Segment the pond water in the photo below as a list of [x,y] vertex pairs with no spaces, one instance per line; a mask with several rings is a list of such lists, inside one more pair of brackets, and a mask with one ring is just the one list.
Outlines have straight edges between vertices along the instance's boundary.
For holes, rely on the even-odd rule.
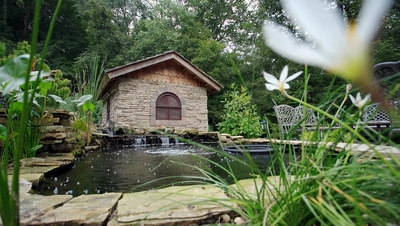
[[[237,161],[231,159],[223,154],[217,152],[187,144],[178,144],[176,145],[148,146],[139,146],[114,150],[109,149],[87,153],[85,156],[75,159],[72,168],[63,174],[50,177],[45,180],[38,188],[38,193],[43,195],[64,194],[72,194],[74,197],[82,194],[93,194],[109,192],[128,192],[139,185],[143,187],[133,190],[138,191],[153,189],[161,186],[174,185],[186,185],[191,183],[176,179],[160,180],[142,186],[147,182],[162,178],[174,176],[202,176],[202,173],[198,171],[195,167],[201,167],[205,165],[229,183],[231,183],[233,179],[217,166],[199,158],[204,157],[221,165],[227,167],[228,163],[232,168],[236,177],[240,179],[250,178],[250,169]],[[234,156],[247,162],[253,161],[262,172],[267,172],[272,153],[263,155],[250,155],[251,161],[244,155],[238,154]],[[217,148],[217,144],[208,145],[213,148]]]

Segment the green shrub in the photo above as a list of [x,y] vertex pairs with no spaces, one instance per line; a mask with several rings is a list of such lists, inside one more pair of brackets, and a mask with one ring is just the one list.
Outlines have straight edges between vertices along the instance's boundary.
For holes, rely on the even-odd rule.
[[256,112],[256,107],[250,103],[252,97],[248,92],[246,88],[243,85],[238,91],[234,83],[231,86],[232,90],[225,93],[225,103],[223,113],[223,120],[218,126],[220,133],[228,133],[235,136],[238,135],[242,135],[247,138],[254,137],[259,137],[263,132],[260,125],[260,118]]
[[[70,96],[71,91],[69,87],[71,83],[72,82],[68,79],[63,78],[63,74],[60,70],[56,70],[58,71],[53,75],[53,81],[52,81],[50,89],[48,90],[48,94],[51,94],[59,96],[60,98],[64,100]],[[48,107],[52,107],[57,108],[60,106],[60,103],[50,98],[47,102]]]

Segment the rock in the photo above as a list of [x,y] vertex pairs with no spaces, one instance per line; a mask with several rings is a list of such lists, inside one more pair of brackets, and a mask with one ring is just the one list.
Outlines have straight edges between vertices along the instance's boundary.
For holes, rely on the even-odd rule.
[[175,134],[179,136],[182,136],[186,134],[186,131],[184,130],[177,130],[179,129],[175,130]]
[[246,223],[246,221],[244,221],[241,217],[237,217],[234,219],[234,223],[237,225],[241,225]]
[[175,132],[174,128],[165,128],[165,133],[169,134],[173,134]]
[[62,140],[41,140],[40,143],[44,145],[49,145],[62,143],[64,141]]
[[195,136],[197,135],[199,131],[196,129],[190,129],[186,130],[186,132],[188,135]]
[[222,133],[219,135],[222,137],[231,138],[231,135],[230,134]]
[[76,139],[77,135],[77,133],[75,132],[67,132],[67,134],[66,138],[71,139]]
[[231,209],[226,206],[235,206],[236,204],[230,202],[230,200],[221,189],[214,186],[208,185],[201,186],[199,185],[191,186],[175,186],[162,189],[133,193],[124,194],[117,207],[118,217],[118,225],[133,225],[142,223],[145,225],[193,225],[197,222],[219,216],[226,213],[230,213]]
[[[31,220],[28,224],[31,225],[99,225],[103,225],[106,221],[111,215],[116,206],[118,201],[121,197],[123,193],[103,193],[105,194],[82,195],[74,198],[59,208],[48,211],[42,215],[38,216]],[[56,196],[49,196],[52,197],[58,197]]]
[[74,121],[69,119],[60,119],[59,123],[58,124],[65,126],[71,127],[74,123]]
[[86,146],[85,149],[86,152],[91,151],[97,150],[100,149],[100,146]]
[[75,147],[71,144],[65,144],[61,143],[63,144],[57,144],[51,145],[51,147],[49,151],[49,152],[54,153],[67,153],[71,152],[74,148]]
[[58,125],[54,126],[55,125],[51,126],[46,126],[44,127],[44,131],[42,132],[47,133],[53,133],[64,132],[66,131],[66,127]]
[[221,223],[229,223],[231,219],[229,215],[227,214],[223,214],[225,215],[222,215],[221,219]]
[[242,136],[231,136],[231,139],[235,141],[235,140],[239,140],[245,138]]
[[41,137],[41,140],[59,140],[63,139],[67,137],[67,133],[63,132],[58,132],[56,133],[43,133]]
[[[20,191],[20,225],[28,225],[28,222],[36,218],[42,214],[59,206],[71,199],[72,199],[72,195],[45,196],[30,194],[32,184],[25,179],[21,178],[19,181]],[[0,225],[2,225],[1,218],[0,220]]]

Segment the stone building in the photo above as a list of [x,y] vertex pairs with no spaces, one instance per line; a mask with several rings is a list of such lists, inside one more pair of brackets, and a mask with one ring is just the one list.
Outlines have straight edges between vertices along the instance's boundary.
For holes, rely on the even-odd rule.
[[177,130],[182,130],[193,129],[202,132],[208,132],[208,115],[207,104],[208,94],[220,91],[224,87],[181,55],[174,51],[170,51],[161,54],[131,63],[106,70],[101,86],[100,94],[99,98],[103,100],[102,119],[102,124],[108,127],[112,126],[117,127],[132,127],[138,129],[154,129],[169,128]]

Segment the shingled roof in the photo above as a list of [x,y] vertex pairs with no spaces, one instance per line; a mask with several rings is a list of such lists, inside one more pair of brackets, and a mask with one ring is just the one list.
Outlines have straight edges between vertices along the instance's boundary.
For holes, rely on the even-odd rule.
[[105,75],[102,80],[100,94],[99,99],[103,97],[109,90],[112,85],[119,76],[123,76],[129,73],[161,63],[167,61],[173,61],[187,70],[192,74],[198,79],[203,82],[205,87],[209,93],[219,92],[223,87],[223,86],[187,59],[175,51],[169,51],[161,54],[157,55],[141,60],[113,68],[105,70]]

